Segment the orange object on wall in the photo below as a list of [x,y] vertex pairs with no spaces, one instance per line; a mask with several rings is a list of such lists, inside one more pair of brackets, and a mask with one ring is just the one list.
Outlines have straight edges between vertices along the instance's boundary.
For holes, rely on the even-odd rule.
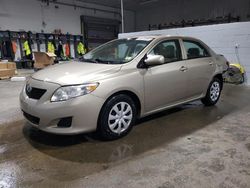
[[12,41],[12,47],[14,54],[16,54],[17,48],[17,43],[14,41]]
[[66,44],[65,45],[65,56],[68,57],[70,56],[70,48],[68,43]]

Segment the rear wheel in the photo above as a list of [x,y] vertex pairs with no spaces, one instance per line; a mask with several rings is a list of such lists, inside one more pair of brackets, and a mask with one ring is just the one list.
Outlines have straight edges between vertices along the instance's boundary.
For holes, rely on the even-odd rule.
[[214,78],[211,82],[209,86],[205,97],[202,99],[201,100],[204,105],[209,106],[215,105],[218,101],[219,100],[222,88],[222,84],[223,84],[221,80],[217,78]]
[[106,140],[112,140],[120,138],[124,136],[130,132],[135,121],[136,117],[136,107],[134,101],[128,96],[123,94],[119,94],[119,95],[114,96],[107,101],[104,106],[100,114],[98,125],[98,132],[101,137],[102,138]]

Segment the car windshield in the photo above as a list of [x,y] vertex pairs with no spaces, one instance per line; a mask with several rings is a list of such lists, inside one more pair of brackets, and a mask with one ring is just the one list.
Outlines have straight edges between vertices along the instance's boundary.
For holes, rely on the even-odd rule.
[[130,61],[136,57],[153,39],[154,38],[139,37],[138,38],[134,38],[120,39],[112,41],[101,46],[91,51],[83,56],[82,61],[87,62],[97,63],[116,64],[121,64],[126,63]]

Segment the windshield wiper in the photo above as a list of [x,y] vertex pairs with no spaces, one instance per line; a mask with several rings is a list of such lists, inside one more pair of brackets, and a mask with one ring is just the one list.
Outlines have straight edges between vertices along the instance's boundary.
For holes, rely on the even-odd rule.
[[109,64],[110,62],[111,61],[102,60],[98,58],[94,59],[86,59],[83,57],[78,59],[83,62],[97,63],[105,63]]
[[91,59],[86,59],[83,57],[78,59],[82,62],[84,62],[97,63],[97,62]]
[[97,63],[101,63],[112,64],[113,61],[103,60],[98,58],[93,61],[96,61]]
[[106,60],[98,59],[98,58],[94,60],[98,63],[114,64],[122,64],[126,62],[124,61],[118,61]]
[[86,59],[82,57],[80,60],[83,62],[97,63],[110,64],[120,64],[124,62],[113,61],[109,60],[103,60],[98,58],[94,59]]

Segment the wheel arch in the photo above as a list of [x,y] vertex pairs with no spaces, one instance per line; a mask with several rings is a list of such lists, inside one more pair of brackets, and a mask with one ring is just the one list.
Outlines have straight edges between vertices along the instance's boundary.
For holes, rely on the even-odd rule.
[[129,96],[134,102],[136,106],[137,110],[137,116],[139,116],[141,111],[141,102],[138,96],[133,92],[129,90],[120,90],[122,91],[118,91],[110,95],[106,100],[102,107],[103,108],[104,106],[109,100],[110,99],[114,96],[121,94],[123,94]]
[[141,112],[141,105],[142,105],[140,100],[138,96],[133,92],[128,90],[120,90],[122,91],[118,91],[110,95],[106,100],[102,106],[98,116],[98,121],[97,126],[99,126],[100,116],[104,108],[104,107],[109,100],[113,97],[120,94],[123,94],[128,96],[131,97],[131,98],[134,102],[136,106],[137,112],[137,117],[139,117]]
[[213,76],[215,77],[212,78],[216,78],[220,80],[221,82],[221,88],[222,86],[221,90],[223,87],[223,77],[221,73],[219,73]]

